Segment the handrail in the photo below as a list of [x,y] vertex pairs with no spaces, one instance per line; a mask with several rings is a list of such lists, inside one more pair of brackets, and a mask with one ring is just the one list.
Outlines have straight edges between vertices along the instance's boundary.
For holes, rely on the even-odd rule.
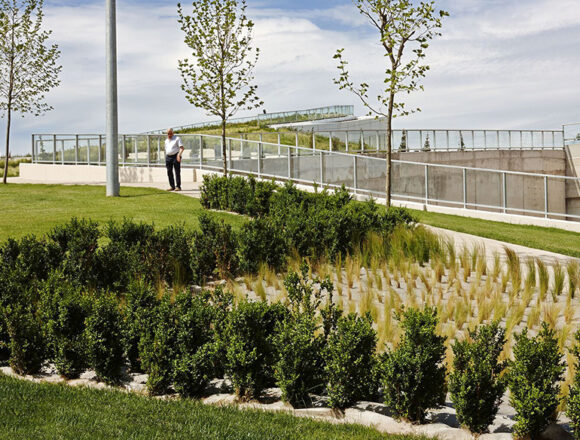
[[[426,204],[446,204],[452,206],[509,212],[572,219],[580,218],[575,212],[566,212],[566,191],[570,191],[569,183],[580,186],[580,178],[549,174],[421,162],[406,160],[392,160],[403,187],[393,190],[393,197],[408,200],[418,200]],[[343,185],[354,193],[370,193],[385,196],[381,184],[384,178],[386,159],[357,153],[330,150],[231,137],[226,137],[226,151],[229,168],[233,173],[253,174],[259,177],[310,183],[315,181],[322,185],[330,187]],[[37,163],[103,165],[105,160],[104,135],[78,134],[41,134],[32,136],[32,162]],[[164,135],[125,134],[120,136],[120,166],[164,166],[161,162],[163,151],[162,142]],[[181,136],[187,150],[181,167],[220,171],[221,167],[222,139],[217,135],[192,134]],[[514,183],[512,176],[530,179],[526,184],[526,194],[521,183]],[[440,180],[435,187],[433,176]],[[543,211],[538,208],[543,200]]]

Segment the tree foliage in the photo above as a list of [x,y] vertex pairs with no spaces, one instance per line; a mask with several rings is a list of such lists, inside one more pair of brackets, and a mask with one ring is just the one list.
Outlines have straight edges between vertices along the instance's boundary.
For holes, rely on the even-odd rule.
[[375,101],[369,97],[370,84],[364,82],[356,86],[347,68],[348,63],[343,57],[344,49],[339,49],[333,57],[338,60],[339,77],[333,80],[341,90],[346,89],[358,96],[369,111],[369,115],[384,116],[387,121],[387,173],[386,188],[387,206],[390,206],[391,186],[392,118],[406,116],[421,109],[408,109],[402,99],[396,99],[401,94],[407,94],[424,89],[420,83],[430,68],[424,61],[430,41],[440,34],[439,30],[442,26],[442,20],[449,13],[435,8],[435,1],[419,2],[411,0],[353,0],[361,15],[367,18],[372,26],[379,31],[380,41],[388,61],[385,70],[385,89],[379,93]]
[[[50,45],[46,44],[51,32],[42,29],[43,13],[43,0],[0,0],[0,111],[7,116],[6,145],[6,159],[10,154],[10,134],[11,118],[13,111],[22,115],[29,113],[37,117],[52,109],[45,101],[45,94],[60,84],[58,77],[62,67],[57,64],[60,53],[56,44]],[[6,160],[3,180],[6,184],[8,160]]]
[[182,87],[187,99],[192,105],[206,110],[209,115],[215,115],[222,120],[222,154],[224,174],[227,174],[226,147],[226,121],[240,110],[249,110],[259,107],[264,103],[257,97],[257,86],[251,83],[254,78],[253,71],[259,56],[259,49],[252,46],[254,24],[246,15],[246,0],[194,0],[192,15],[185,15],[182,5],[178,4],[178,21],[185,36],[185,42],[192,51],[193,60],[185,59],[179,61],[179,68],[183,81]]

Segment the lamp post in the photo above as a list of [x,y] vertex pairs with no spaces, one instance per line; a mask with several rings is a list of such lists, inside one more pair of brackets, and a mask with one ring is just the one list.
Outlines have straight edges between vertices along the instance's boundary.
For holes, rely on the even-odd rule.
[[117,66],[116,43],[116,0],[106,0],[106,78],[106,173],[107,177],[106,188],[106,195],[109,197],[119,197],[120,191],[118,165],[118,120],[117,97]]

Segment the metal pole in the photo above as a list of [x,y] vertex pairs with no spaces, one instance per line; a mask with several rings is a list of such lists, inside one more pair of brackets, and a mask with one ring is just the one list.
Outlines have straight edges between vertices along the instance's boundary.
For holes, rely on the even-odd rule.
[[79,135],[75,135],[75,165],[79,164],[78,163],[78,151]]
[[321,186],[323,183],[323,153],[321,150],[320,155],[320,180]]
[[463,206],[465,210],[467,207],[467,189],[466,172],[466,168],[463,168],[462,172],[463,178]]
[[150,156],[151,150],[151,142],[150,135],[147,135],[147,163],[148,167],[150,166],[151,162],[151,154]]
[[56,135],[53,135],[53,164],[57,163],[56,162],[56,148],[57,143],[56,139]]
[[428,204],[429,197],[428,184],[428,165],[425,165],[425,204]]
[[333,147],[332,132],[329,132],[329,151],[333,151]]
[[357,158],[356,154],[353,158],[353,165],[354,169],[353,174],[353,178],[354,190],[355,194],[357,193],[358,185],[357,165]]
[[102,142],[102,135],[99,135],[99,140],[98,157],[98,165],[101,165],[102,160],[101,156]]
[[277,134],[278,146],[278,157],[282,156],[281,155],[281,137],[280,133]]
[[32,144],[30,145],[32,146],[31,157],[32,163],[35,163],[35,138],[33,134],[31,137]]
[[118,116],[117,93],[117,68],[116,33],[116,0],[106,0],[106,66],[106,87],[107,93],[106,112],[107,124],[106,135],[106,142],[107,152],[106,156],[107,168],[107,174],[106,195],[110,197],[118,197],[120,193],[118,162]]
[[287,170],[287,174],[289,181],[291,178],[291,148],[289,145],[287,148],[288,152],[288,157]]
[[91,140],[89,136],[87,139],[87,164],[90,165],[91,163],[90,154]]
[[349,133],[347,130],[345,133],[345,144],[346,152],[349,152]]
[[502,182],[503,194],[502,201],[503,207],[503,211],[504,215],[506,213],[507,203],[507,189],[506,172],[502,173]]
[[549,208],[548,199],[548,177],[546,176],[544,176],[544,188],[545,208],[544,210],[545,214],[545,218],[548,218],[548,212]]

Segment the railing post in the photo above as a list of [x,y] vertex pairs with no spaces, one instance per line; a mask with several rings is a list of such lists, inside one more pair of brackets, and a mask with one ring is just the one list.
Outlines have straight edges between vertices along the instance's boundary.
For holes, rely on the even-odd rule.
[[484,144],[484,151],[488,150],[487,149],[487,134],[486,130],[483,130]]
[[502,174],[502,192],[503,190],[502,199],[502,203],[503,211],[504,215],[506,213],[507,203],[507,185],[506,174],[504,171]]
[[498,129],[496,132],[497,147],[499,150],[500,146],[500,133]]
[[287,175],[289,180],[291,180],[291,148],[289,145],[287,148],[288,152],[288,156],[287,171]]
[[419,150],[423,150],[423,137],[422,130],[419,130],[419,135],[420,141]]
[[377,150],[375,151],[379,152],[380,148],[380,135],[378,129],[376,132],[376,142]]
[[428,166],[426,163],[425,166],[425,204],[428,205],[429,198],[428,183]]
[[321,185],[322,185],[324,181],[323,170],[323,153],[321,149],[320,154],[320,181]]
[[[199,156],[199,161],[200,169],[204,168],[203,167],[203,136],[201,135],[199,135],[199,145],[200,149]],[[159,146],[160,142],[158,139],[158,144]]]
[[102,135],[100,135],[98,136],[99,140],[99,145],[97,159],[98,157],[98,165],[101,165],[102,159],[101,155],[102,143]]
[[87,137],[87,165],[89,165],[91,164],[90,153],[91,141],[90,137]]
[[157,138],[157,164],[160,164],[161,162],[161,138],[159,135]]
[[464,209],[467,209],[467,187],[466,172],[466,168],[463,168],[462,170],[463,184],[463,205]]
[[122,138],[122,163],[123,167],[125,165],[126,147],[126,135],[123,135]]
[[263,147],[261,141],[258,145],[258,177],[260,177],[262,172],[262,149]]
[[361,130],[360,136],[361,152],[364,152],[365,148],[364,147],[364,132],[365,131]]
[[282,156],[281,155],[281,136],[279,132],[278,132],[277,136],[278,144],[278,157]]
[[510,149],[511,151],[512,145],[512,132],[510,129],[508,132],[508,149]]
[[520,129],[520,147],[521,149],[525,148],[523,146],[523,133]]
[[473,130],[471,131],[472,135],[472,150],[475,150],[475,131]]
[[353,179],[354,191],[355,195],[357,193],[358,185],[357,165],[357,157],[355,154],[353,157]]
[[138,164],[138,141],[137,137],[134,137],[134,148],[135,158],[134,160],[135,164]]
[[227,150],[228,158],[228,166],[231,173],[232,167],[232,139],[230,138],[228,138],[228,152]]
[[315,133],[316,132],[312,131],[312,147],[314,151],[316,148],[316,142]]
[[33,135],[31,135],[31,145],[32,149],[31,154],[31,159],[32,163],[35,163],[35,136]]
[[349,134],[348,129],[345,133],[345,142],[346,152],[349,152]]
[[243,154],[244,146],[244,135],[242,134],[240,134],[240,158],[241,160],[244,156]]
[[75,165],[78,164],[78,152],[79,134],[75,135]]
[[65,145],[64,140],[61,140],[61,144],[62,156],[61,160],[62,164],[65,164]]
[[544,214],[545,218],[548,218],[549,207],[548,192],[548,177],[546,174],[544,177],[544,195],[545,203]]
[[433,150],[437,150],[437,140],[436,133],[437,133],[435,129],[433,132]]
[[298,147],[299,145],[299,135],[297,131],[295,134],[295,146]]
[[333,152],[333,145],[332,132],[329,132],[329,151]]
[[450,148],[450,147],[449,130],[446,130],[446,148],[448,152]]
[[56,139],[56,135],[53,135],[53,164],[56,164],[56,143],[57,145]]
[[147,166],[149,167],[151,164],[151,141],[149,133],[147,136]]

